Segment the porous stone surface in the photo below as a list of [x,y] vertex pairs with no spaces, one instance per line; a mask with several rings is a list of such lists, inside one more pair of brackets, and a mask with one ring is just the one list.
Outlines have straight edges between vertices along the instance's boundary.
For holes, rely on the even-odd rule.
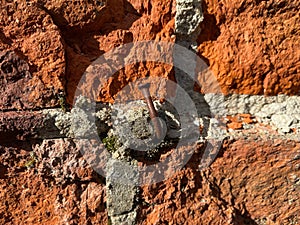
[[201,25],[201,33],[198,37],[198,53],[208,64],[211,71],[217,78],[224,93],[253,94],[264,94],[268,95],[285,94],[290,94],[299,95],[300,86],[299,71],[300,66],[299,61],[300,57],[299,50],[300,43],[299,39],[300,29],[298,25],[299,21],[298,9],[300,5],[300,1],[294,0],[290,1],[284,0],[277,1],[273,0],[269,1],[249,1],[251,0],[221,2],[214,0],[204,0],[203,5],[204,19]]
[[[65,43],[65,50],[68,63],[66,68],[67,96],[68,103],[73,103],[73,98],[78,82],[88,66],[101,55],[121,45],[135,41],[150,40],[154,40],[175,41],[171,38],[174,28],[175,2],[171,1],[131,1],[114,0],[112,1],[78,1],[71,3],[67,0],[63,1],[39,1],[39,6],[53,18],[54,23],[58,26],[61,31],[61,36]],[[117,73],[114,77],[108,80],[99,97],[99,100],[112,102],[116,94],[132,80],[149,75],[167,77],[171,76],[172,66],[152,62],[147,62],[134,65],[128,65]]]
[[[299,88],[299,77],[297,73],[299,57],[299,30],[297,24],[298,1],[289,2],[283,1],[255,2],[245,1],[241,3],[229,2],[222,4],[216,1],[159,1],[115,1],[77,1],[73,3],[66,1],[22,1],[17,4],[10,1],[3,1],[1,19],[1,47],[3,51],[12,50],[24,60],[29,66],[32,77],[27,87],[32,87],[32,93],[25,94],[22,98],[30,96],[30,107],[51,106],[58,105],[58,93],[66,91],[68,103],[72,103],[75,89],[80,77],[91,62],[104,53],[120,45],[134,41],[147,40],[159,40],[171,42],[175,41],[176,29],[186,34],[193,33],[199,25],[202,31],[198,36],[198,53],[208,65],[211,72],[217,77],[224,92],[228,93],[235,92],[246,94],[298,94]],[[148,62],[137,65],[129,65],[122,70],[113,78],[107,81],[105,88],[99,98],[109,102],[131,80],[148,75],[169,78],[173,77],[172,67],[152,62]],[[187,16],[191,16],[193,20],[183,19]],[[181,39],[182,43],[192,41]],[[24,18],[20,18],[23,14],[28,15]],[[253,21],[249,23],[249,15]],[[5,106],[11,108],[20,106]],[[65,58],[69,60],[65,65]],[[13,105],[6,100],[7,104]],[[257,28],[254,30],[252,24]],[[228,45],[223,45],[229,41]]]
[[[124,13],[122,13],[123,9],[122,1],[116,0],[109,2],[104,0],[94,1],[88,1],[90,2],[80,0],[75,2],[61,1],[48,1],[42,0],[40,1],[32,1],[37,3],[37,5],[54,18],[55,22],[61,29],[63,33],[87,32],[91,30],[91,26],[94,29],[99,29],[114,16],[120,21]],[[108,3],[112,8],[114,4],[118,4],[122,7],[120,10],[116,10],[108,9]]]
[[52,225],[79,224],[107,224],[108,219],[105,207],[105,190],[103,182],[96,174],[92,175],[93,171],[78,162],[82,162],[83,158],[78,153],[79,150],[75,148],[70,140],[49,140],[42,143],[36,142],[15,142],[8,145],[0,145],[0,152],[1,170],[0,181],[1,190],[0,197],[0,224],[48,224]]
[[240,140],[227,142],[222,157],[217,158],[210,168],[201,171],[197,170],[199,161],[198,154],[201,154],[201,149],[189,162],[183,170],[161,184],[155,184],[143,187],[142,202],[143,207],[140,219],[142,224],[157,224],[168,223],[181,224],[185,223],[190,224],[215,224],[219,223],[226,224],[294,224],[299,222],[299,174],[299,142],[283,140],[262,140],[258,142],[246,135],[245,138]]
[[1,92],[5,93],[5,97],[0,102],[0,109],[22,109],[46,107],[52,107],[59,104],[57,95],[63,90],[65,67],[65,56],[63,42],[58,28],[54,23],[50,15],[41,10],[33,1],[8,1],[2,0],[0,8],[1,12],[0,21],[0,41],[1,61]]

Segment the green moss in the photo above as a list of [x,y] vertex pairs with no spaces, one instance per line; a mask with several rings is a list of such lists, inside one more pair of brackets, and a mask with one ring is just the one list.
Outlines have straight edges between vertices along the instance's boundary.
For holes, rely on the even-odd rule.
[[104,144],[108,151],[113,152],[115,152],[120,146],[120,144],[118,142],[116,137],[114,136],[108,136],[102,139],[102,143]]
[[62,92],[63,93],[59,93],[58,98],[60,106],[63,111],[63,112],[67,112],[70,111],[70,107],[68,103],[67,102],[65,94]]

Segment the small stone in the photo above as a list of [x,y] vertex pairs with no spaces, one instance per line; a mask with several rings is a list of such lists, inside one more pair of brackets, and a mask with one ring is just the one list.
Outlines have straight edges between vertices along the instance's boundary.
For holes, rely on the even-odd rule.
[[227,127],[233,129],[234,130],[238,129],[242,129],[243,128],[243,124],[240,122],[232,122],[228,124],[227,123]]

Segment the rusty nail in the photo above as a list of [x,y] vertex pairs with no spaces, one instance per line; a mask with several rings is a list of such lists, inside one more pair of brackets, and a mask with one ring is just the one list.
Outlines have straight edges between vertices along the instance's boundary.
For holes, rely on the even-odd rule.
[[141,84],[138,86],[146,101],[146,103],[148,107],[150,115],[151,120],[153,123],[156,134],[156,138],[159,139],[161,138],[162,134],[160,123],[158,118],[158,114],[154,106],[150,93],[149,88],[150,88],[150,84],[148,83],[144,84]]

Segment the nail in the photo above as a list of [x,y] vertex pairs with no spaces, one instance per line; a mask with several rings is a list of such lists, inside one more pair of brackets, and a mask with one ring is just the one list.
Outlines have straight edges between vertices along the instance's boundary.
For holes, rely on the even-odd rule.
[[144,84],[141,84],[138,86],[146,101],[146,103],[148,107],[150,115],[151,120],[154,126],[156,137],[158,139],[160,139],[162,135],[162,133],[160,123],[158,118],[158,114],[154,106],[150,93],[149,88],[150,88],[150,84],[148,83]]

